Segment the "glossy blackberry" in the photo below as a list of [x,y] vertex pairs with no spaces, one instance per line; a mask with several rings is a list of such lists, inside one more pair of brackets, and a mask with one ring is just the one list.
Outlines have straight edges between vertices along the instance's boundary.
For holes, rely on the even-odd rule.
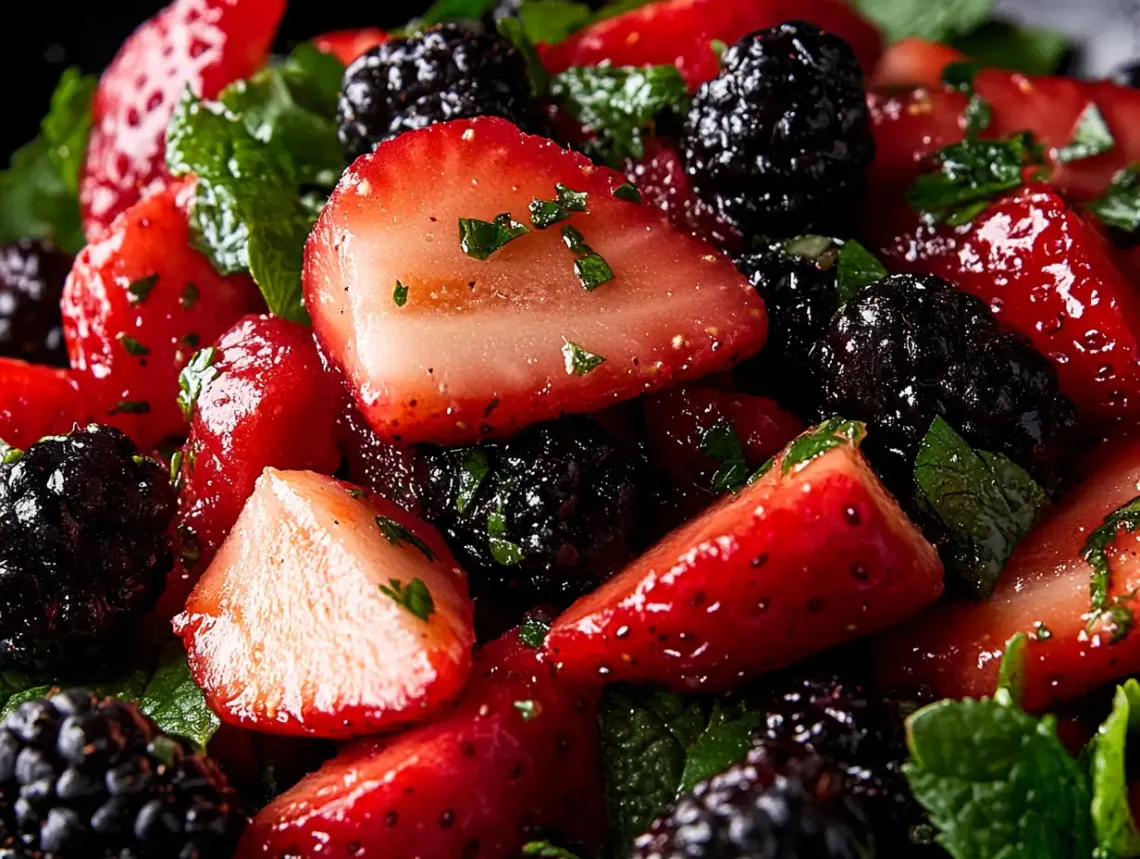
[[372,151],[382,142],[407,131],[420,129],[436,123],[485,115],[507,118],[529,133],[548,134],[547,124],[532,94],[525,60],[518,50],[497,36],[449,24],[408,38],[389,41],[361,55],[346,69],[338,104],[338,134],[343,149],[350,160]]
[[166,533],[175,509],[175,495],[166,470],[151,459],[141,458],[129,438],[114,428],[93,425],[64,437],[50,437],[31,446],[26,452],[0,466],[0,670],[16,669],[72,673],[130,635],[157,597],[173,563]]
[[757,748],[743,762],[699,785],[682,797],[634,843],[632,859],[863,859],[877,853],[865,810],[846,789],[845,777],[818,755],[792,755],[777,762]]
[[468,571],[473,594],[527,608],[542,601],[563,605],[596,586],[627,561],[636,547],[631,545],[639,497],[641,465],[607,433],[586,417],[570,417],[528,428],[513,438],[460,450],[424,449],[419,495],[424,516],[439,527],[462,566]]
[[189,742],[166,736],[133,705],[114,700],[98,701],[87,690],[72,689],[48,698],[23,703],[0,724],[0,855],[14,859],[200,859],[230,857],[245,823],[237,808],[236,796],[213,761],[195,752]]
[[0,247],[0,356],[16,358],[32,362],[67,367],[68,361],[63,335],[60,302],[64,284],[71,267],[71,258],[46,241],[23,239],[16,243]]
[[838,36],[827,34],[806,22],[790,22],[746,36],[726,52],[720,76],[702,86],[694,98],[682,143],[686,166],[698,193],[717,208],[722,216],[745,236],[792,236],[810,232],[841,232],[865,186],[865,170],[873,158],[874,146],[866,104],[862,71],[850,46]]
[[1077,420],[1072,403],[1059,393],[1054,367],[1023,337],[1001,327],[983,300],[960,291],[939,278],[895,274],[865,289],[832,318],[812,352],[811,369],[823,412],[867,422],[869,431],[866,448],[889,475],[909,480],[915,452],[936,416],[943,416],[973,447],[1005,454],[1035,474],[1050,473],[1071,441]]

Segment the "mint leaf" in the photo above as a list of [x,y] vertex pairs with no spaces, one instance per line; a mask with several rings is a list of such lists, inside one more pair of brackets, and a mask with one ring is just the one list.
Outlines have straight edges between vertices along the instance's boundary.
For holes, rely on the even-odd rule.
[[971,598],[984,599],[992,593],[1009,558],[1017,544],[1034,525],[1047,504],[1046,494],[1026,472],[1003,456],[982,451],[975,452],[946,421],[939,417],[934,420],[916,456],[914,468],[914,480],[920,501],[947,531],[950,540],[941,553],[947,569]]
[[1078,118],[1073,137],[1070,142],[1056,151],[1056,156],[1059,161],[1065,163],[1089,158],[1112,150],[1116,144],[1108,126],[1095,102],[1089,102]]
[[527,38],[533,44],[545,43],[554,44],[562,41],[578,30],[590,24],[594,18],[594,12],[587,4],[570,0],[523,0],[517,14]]
[[458,513],[462,514],[469,508],[476,498],[490,471],[490,464],[486,453],[478,448],[470,448],[459,452],[460,458],[458,466],[458,491],[456,497],[456,509]]
[[390,545],[395,546],[405,543],[419,550],[430,563],[437,559],[434,553],[424,541],[394,519],[382,516],[376,516],[375,521],[381,532]]
[[488,13],[496,0],[436,0],[422,16],[408,26],[408,30],[416,28],[425,28],[453,20],[478,20]]
[[70,67],[63,72],[51,99],[51,105],[48,115],[41,121],[41,131],[49,146],[49,156],[61,181],[71,193],[78,194],[80,174],[83,164],[92,123],[91,106],[98,80],[94,75],[83,76],[77,67]]
[[1109,186],[1101,196],[1087,204],[1087,208],[1097,216],[1107,226],[1126,232],[1134,232],[1140,229],[1140,165],[1132,165],[1115,173]]
[[534,649],[542,648],[550,628],[549,624],[537,618],[528,618],[519,627],[518,637],[521,642]]
[[166,734],[187,738],[203,749],[220,726],[220,718],[208,707],[203,693],[191,676],[182,643],[173,641],[163,649],[158,666],[138,698],[139,709],[156,723]]
[[509,243],[529,233],[530,229],[523,224],[513,220],[509,213],[502,213],[489,222],[472,218],[459,218],[460,246],[464,253],[475,259],[484,261]]
[[1014,703],[1020,704],[1022,697],[1024,682],[1024,670],[1028,637],[1023,633],[1017,633],[1006,643],[999,670],[996,690],[1003,690]]
[[939,831],[938,842],[956,859],[1000,858],[1011,859],[1089,859],[1092,849],[1089,784],[1087,777],[1060,742],[1052,716],[1039,720],[1021,711],[1003,689],[991,700],[941,701],[923,708],[907,720],[907,739],[911,757],[903,769],[914,796],[929,812],[932,825]]
[[550,76],[542,62],[532,39],[528,37],[525,27],[519,18],[507,15],[499,19],[495,26],[500,36],[519,51],[525,62],[532,93],[537,98],[544,98],[549,88]]
[[837,293],[840,303],[847,303],[866,287],[881,280],[888,275],[887,269],[874,255],[856,240],[848,240],[839,252],[837,262]]
[[847,420],[839,417],[832,417],[794,439],[787,447],[784,453],[781,466],[782,473],[786,474],[793,470],[798,471],[815,459],[833,449],[846,445],[858,447],[866,435],[866,428],[861,422]]
[[1058,32],[997,20],[990,20],[978,27],[953,38],[950,43],[965,54],[977,60],[984,66],[1019,71],[1029,75],[1040,76],[1050,75],[1057,71],[1068,47],[1068,40],[1065,35]]
[[742,446],[731,422],[725,418],[721,418],[702,433],[700,449],[705,456],[716,461],[720,466],[713,479],[712,489],[719,494],[728,491],[736,492],[747,483],[749,476],[746,459]]
[[430,591],[422,580],[416,577],[406,586],[398,579],[391,578],[388,585],[378,585],[380,592],[422,621],[426,622],[435,611],[434,602]]
[[689,749],[681,781],[678,787],[678,794],[688,792],[699,783],[728,769],[733,764],[744,759],[750,749],[752,736],[762,722],[761,712],[746,709],[742,706],[733,707],[718,701],[714,702],[708,725]]
[[1092,792],[1091,813],[1096,842],[1096,857],[1105,859],[1140,856],[1140,832],[1130,808],[1126,748],[1129,735],[1140,731],[1140,682],[1129,678],[1123,685],[1118,686],[1114,697],[1112,711],[1086,749],[1084,757],[1088,761]]
[[522,849],[523,856],[531,856],[544,857],[544,859],[581,859],[578,855],[564,848],[559,847],[547,841],[536,841],[525,844]]
[[584,376],[605,362],[606,358],[591,352],[578,345],[563,338],[564,343],[562,350],[567,375],[573,375]]
[[603,65],[594,67],[573,67],[556,76],[551,85],[551,95],[573,117],[596,136],[584,146],[588,154],[612,167],[621,167],[626,159],[643,157],[645,137],[652,136],[662,121],[678,125],[684,121],[690,102],[688,87],[681,73],[673,66],[655,66],[642,68]]
[[210,346],[196,352],[179,374],[179,392],[177,400],[185,420],[188,422],[192,419],[193,411],[198,399],[207,385],[217,377],[218,371],[215,364],[219,356],[217,348]]
[[1089,623],[1090,627],[1105,614],[1116,628],[1112,638],[1113,643],[1120,640],[1128,632],[1133,620],[1131,611],[1120,598],[1110,601],[1108,595],[1111,573],[1108,560],[1107,550],[1113,543],[1121,530],[1131,533],[1140,528],[1140,495],[1106,516],[1101,525],[1089,534],[1082,549],[1082,556],[1092,569],[1090,585],[1091,617]]
[[988,19],[991,10],[992,0],[906,0],[854,0],[855,7],[879,27],[888,43],[912,36],[935,41],[946,41],[953,37],[970,31],[982,24]]

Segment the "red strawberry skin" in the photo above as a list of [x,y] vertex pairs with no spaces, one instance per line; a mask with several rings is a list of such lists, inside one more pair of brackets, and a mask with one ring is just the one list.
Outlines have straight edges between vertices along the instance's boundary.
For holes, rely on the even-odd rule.
[[937,88],[942,87],[942,74],[947,65],[968,59],[959,50],[941,43],[913,37],[900,40],[886,48],[879,59],[869,84],[874,90],[887,90],[897,88],[911,88],[923,86]]
[[[1087,479],[1056,507],[1016,548],[993,595],[982,604],[956,600],[943,604],[883,638],[876,645],[877,678],[883,686],[925,687],[937,697],[992,696],[1005,643],[1018,632],[1030,637],[1021,673],[1024,706],[1031,711],[1051,710],[1056,703],[1072,700],[1114,679],[1140,671],[1140,633],[1134,628],[1117,643],[1098,623],[1089,628],[1091,567],[1080,556],[1087,535],[1101,525],[1106,516],[1135,497],[1140,480],[1140,442],[1133,440],[1108,444],[1096,452]],[[1120,596],[1135,611],[1134,593],[1140,585],[1140,534],[1120,531],[1107,553],[1111,570],[1109,598]]]
[[116,217],[148,193],[163,187],[170,180],[165,168],[165,129],[186,87],[205,98],[214,98],[230,82],[252,75],[264,62],[285,6],[285,0],[177,0],[139,27],[127,40],[101,78],[93,103],[93,124],[81,179],[80,198],[87,239],[94,240]]
[[167,436],[185,434],[186,422],[177,403],[179,372],[199,347],[209,345],[240,318],[265,307],[255,284],[245,275],[219,277],[206,256],[193,248],[186,214],[193,195],[193,184],[178,183],[125,211],[99,240],[88,245],[77,257],[65,286],[62,302],[64,332],[71,364],[91,409],[93,420],[120,428],[147,450]]
[[13,358],[0,357],[0,440],[13,447],[24,449],[44,436],[67,433],[77,424],[85,424],[87,417],[78,388],[69,371],[29,363]]
[[455,859],[469,855],[483,859],[511,859],[530,838],[527,832],[551,830],[590,847],[599,847],[605,836],[603,789],[599,766],[596,704],[594,697],[562,682],[542,653],[520,643],[512,631],[478,651],[471,681],[456,712],[439,721],[388,740],[366,740],[345,748],[338,757],[271,802],[255,818],[238,848],[237,859],[294,856],[355,856],[364,859]]
[[942,592],[942,567],[937,555],[879,482],[859,452],[848,442],[784,473],[782,456],[766,475],[679,528],[595,592],[579,600],[556,621],[547,639],[548,652],[568,678],[578,681],[645,681],[680,690],[726,690],[749,677],[788,665],[827,648],[897,623],[933,602]]
[[676,65],[694,90],[720,72],[720,61],[713,47],[714,40],[731,46],[753,31],[774,26],[789,20],[804,20],[842,37],[850,43],[864,69],[870,72],[881,52],[881,41],[877,30],[842,0],[663,0],[594,24],[556,45],[543,45],[541,55],[547,70],[557,73],[573,66],[589,66],[608,61],[617,66]]
[[[1102,431],[1140,420],[1140,295],[1114,262],[1111,248],[1099,232],[1052,187],[1037,182],[997,201],[967,226],[956,228],[919,226],[895,238],[884,250],[891,268],[941,276],[986,301],[1000,321],[1028,337],[1039,351],[1053,361],[1062,391],[1074,401],[1084,419]],[[920,220],[912,213],[912,224]]]
[[374,27],[358,28],[328,32],[313,39],[312,43],[317,49],[335,56],[347,65],[369,50],[388,41],[389,37],[384,31]]
[[[613,196],[627,179],[545,139],[525,135],[504,119],[481,118],[443,124],[403,135],[357,161],[344,176],[306,244],[304,283],[306,305],[325,356],[345,375],[361,413],[381,438],[395,442],[466,443],[568,413],[590,412],[662,386],[726,368],[760,349],[767,334],[763,302],[730,260],[707,245],[670,228],[653,208]],[[463,217],[490,221],[503,212],[529,224],[528,208],[534,198],[553,199],[557,182],[588,195],[588,211],[543,231],[536,228],[480,261],[462,251],[457,222]],[[573,226],[613,270],[615,278],[588,292],[575,272],[575,256],[563,240],[562,227]],[[606,359],[584,374],[568,366],[567,342]],[[407,288],[406,304],[399,306],[393,296],[397,282]]]
[[[268,733],[345,739],[394,729],[433,716],[456,698],[467,680],[474,640],[473,611],[464,576],[436,531],[392,505],[346,483],[308,471],[280,471],[270,468],[263,473],[231,533],[172,624],[186,646],[191,670],[212,708],[226,722]],[[417,582],[430,595],[427,609],[416,612],[397,601],[400,590]]]

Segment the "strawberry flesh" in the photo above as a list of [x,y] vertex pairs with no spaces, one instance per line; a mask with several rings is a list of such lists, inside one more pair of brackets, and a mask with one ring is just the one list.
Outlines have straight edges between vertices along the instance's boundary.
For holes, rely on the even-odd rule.
[[76,382],[69,371],[29,363],[13,358],[0,357],[0,440],[14,448],[25,449],[44,436],[68,433],[76,424],[86,423],[86,414]]
[[374,27],[348,29],[325,33],[313,39],[312,43],[317,49],[335,56],[347,66],[364,53],[375,47],[388,41],[389,37],[384,31]]

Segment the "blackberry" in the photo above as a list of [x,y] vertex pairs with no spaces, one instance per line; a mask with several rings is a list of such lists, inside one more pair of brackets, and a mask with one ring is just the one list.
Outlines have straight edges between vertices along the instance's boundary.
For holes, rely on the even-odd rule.
[[155,602],[173,562],[166,532],[175,510],[175,495],[165,468],[139,455],[131,440],[115,428],[93,425],[64,437],[45,438],[0,466],[0,670],[21,669],[51,673],[63,669],[72,672],[85,661],[104,654],[133,631],[139,619]]
[[862,71],[848,43],[805,22],[788,22],[744,37],[725,53],[721,75],[702,85],[692,103],[682,144],[686,166],[697,192],[747,238],[759,236],[792,236],[810,232],[834,232],[844,225],[865,187],[865,169],[873,159],[874,145],[866,103]]
[[67,367],[68,361],[63,335],[60,302],[65,281],[71,268],[71,258],[46,241],[22,239],[14,244],[0,246],[0,356],[20,359],[36,363]]
[[338,102],[338,134],[343,149],[350,160],[372,151],[382,142],[407,131],[420,129],[435,123],[486,115],[507,118],[525,131],[549,136],[548,124],[531,92],[526,61],[519,51],[497,36],[451,24],[406,38],[389,41],[361,55],[346,69]]
[[98,701],[89,691],[75,688],[48,698],[23,703],[0,724],[0,856],[22,859],[157,859],[231,856],[244,824],[234,793],[213,761],[197,753],[188,741],[166,736],[133,705],[115,700]]
[[823,412],[865,421],[870,429],[866,448],[888,476],[907,483],[917,448],[936,416],[943,416],[973,447],[1005,454],[1045,482],[1073,437],[1077,418],[1072,403],[1059,392],[1054,368],[1025,338],[1001,327],[985,303],[938,278],[895,274],[865,289],[833,317],[811,353],[811,371]]
[[757,747],[745,761],[700,784],[676,803],[634,842],[632,859],[860,859],[875,855],[874,840],[866,814],[858,800],[846,790],[844,776],[818,755],[791,755],[777,762]]
[[562,606],[598,585],[631,557],[641,474],[641,462],[621,449],[614,438],[586,417],[570,417],[528,428],[514,438],[459,450],[423,449],[417,493],[424,516],[440,528],[454,554],[469,574],[473,595],[527,608],[544,601]]

